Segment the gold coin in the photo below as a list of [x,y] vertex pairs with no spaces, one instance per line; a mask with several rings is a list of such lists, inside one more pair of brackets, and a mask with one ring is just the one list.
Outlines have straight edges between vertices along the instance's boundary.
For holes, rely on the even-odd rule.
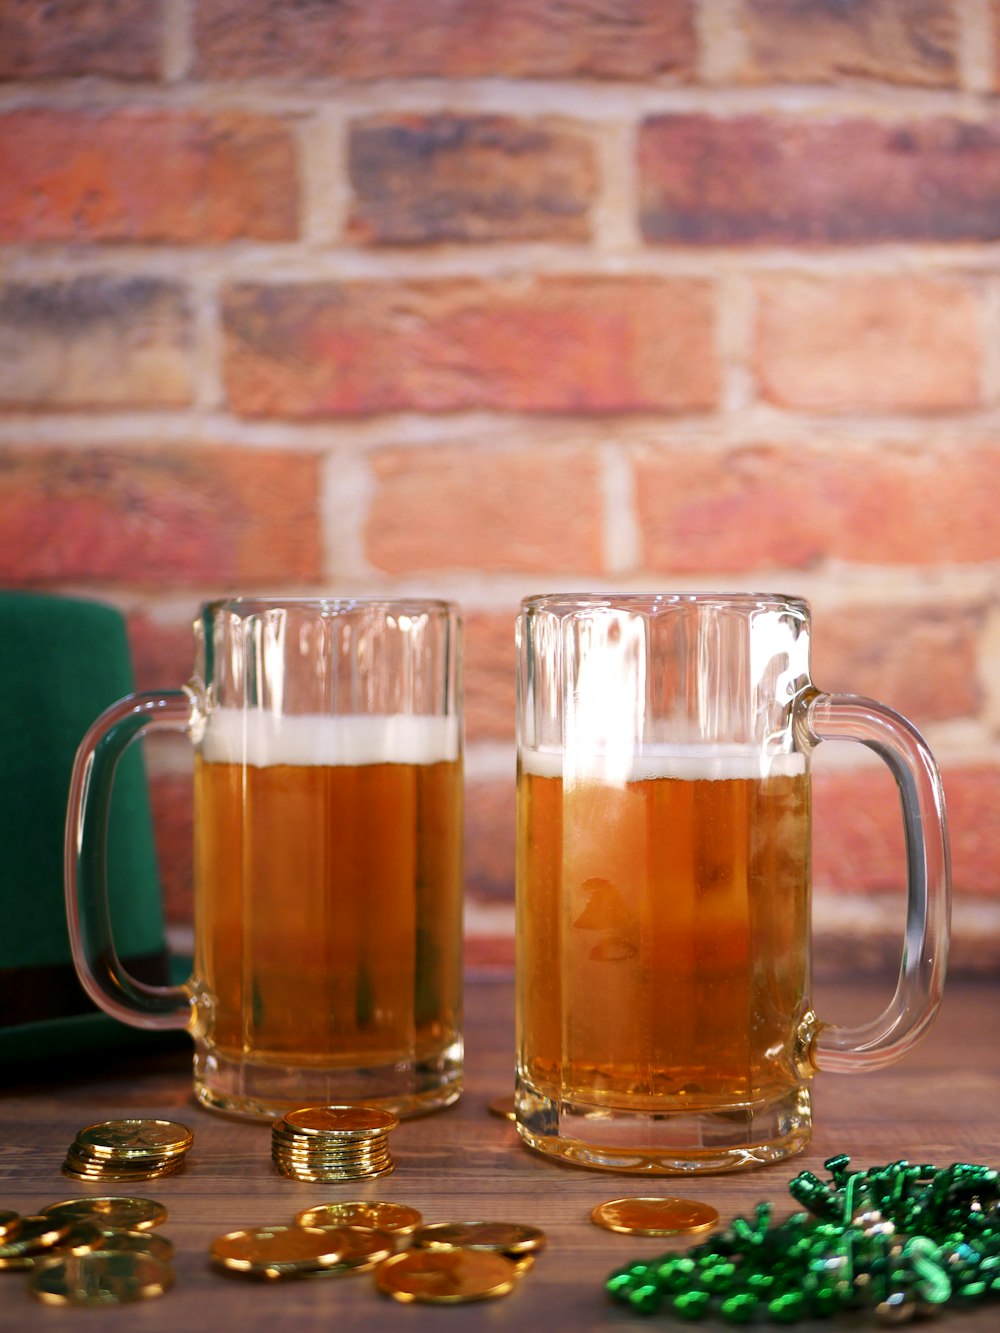
[[38,1268],[29,1279],[28,1288],[34,1297],[45,1304],[95,1306],[118,1304],[162,1295],[173,1282],[173,1272],[170,1266],[148,1255],[107,1250],[95,1250],[88,1253],[61,1256]]
[[67,1233],[51,1248],[61,1253],[85,1253],[95,1249],[114,1248],[106,1244],[104,1230],[92,1219],[80,1219],[72,1224]]
[[131,1156],[154,1157],[184,1153],[192,1146],[194,1134],[188,1127],[174,1121],[153,1119],[122,1119],[102,1122],[88,1127],[78,1132],[76,1142],[94,1153],[118,1158]]
[[305,1227],[293,1225],[243,1229],[217,1237],[209,1246],[212,1261],[232,1271],[255,1274],[289,1274],[328,1267],[341,1262],[348,1251],[348,1242],[339,1228]]
[[0,1244],[16,1237],[22,1226],[22,1215],[12,1210],[0,1210]]
[[277,1124],[283,1129],[296,1131],[304,1135],[331,1135],[353,1137],[367,1137],[384,1134],[394,1129],[399,1123],[397,1115],[378,1107],[357,1104],[323,1106],[302,1108],[286,1113]]
[[22,1269],[32,1267],[35,1257],[50,1251],[71,1232],[71,1220],[56,1219],[46,1215],[28,1215],[23,1217],[17,1236],[0,1244],[0,1269]]
[[134,1181],[157,1178],[176,1173],[180,1165],[180,1161],[139,1163],[134,1160],[129,1164],[119,1165],[89,1158],[70,1149],[62,1165],[63,1174],[75,1178],[116,1181]]
[[62,1165],[67,1174],[86,1175],[96,1179],[140,1179],[174,1174],[180,1169],[181,1161],[154,1161],[133,1159],[129,1162],[117,1163],[91,1158],[74,1150],[69,1150]]
[[374,1268],[395,1252],[393,1240],[389,1234],[372,1228],[353,1225],[326,1227],[327,1231],[338,1233],[335,1242],[344,1246],[344,1254],[339,1263],[323,1269],[323,1275],[333,1276],[364,1272]]
[[173,1258],[175,1250],[173,1242],[159,1232],[122,1229],[108,1229],[102,1228],[100,1233],[102,1237],[102,1248],[123,1253],[148,1254],[162,1262],[170,1262]]
[[340,1181],[352,1181],[379,1178],[393,1173],[396,1165],[393,1161],[380,1168],[368,1170],[340,1170],[333,1168],[315,1168],[294,1166],[276,1161],[277,1168],[284,1176],[307,1183],[319,1184]]
[[546,1244],[546,1236],[540,1229],[528,1225],[500,1222],[449,1222],[421,1226],[411,1236],[411,1245],[421,1248],[442,1247],[457,1247],[493,1251],[510,1255],[517,1255],[536,1252]]
[[166,1208],[158,1202],[147,1198],[124,1196],[95,1196],[88,1198],[69,1200],[47,1206],[43,1211],[45,1216],[67,1223],[79,1219],[95,1220],[101,1227],[139,1230],[147,1230],[162,1224],[168,1217]]
[[279,1126],[272,1131],[272,1142],[298,1148],[302,1150],[328,1150],[348,1153],[369,1151],[374,1146],[386,1145],[388,1141],[387,1131],[363,1135],[338,1135],[330,1134],[306,1135],[293,1130],[287,1130]]
[[298,1150],[279,1145],[272,1145],[272,1158],[276,1160],[280,1159],[295,1163],[339,1166],[344,1168],[361,1167],[375,1163],[383,1164],[391,1160],[391,1155],[387,1147],[381,1147],[376,1150],[360,1154],[347,1154],[317,1150],[310,1152]]
[[139,1171],[149,1168],[159,1167],[166,1164],[173,1164],[173,1159],[168,1158],[134,1155],[117,1157],[105,1156],[94,1152],[77,1141],[67,1151],[66,1156],[68,1160],[75,1160],[96,1170],[108,1170]]
[[370,1141],[363,1146],[353,1146],[348,1149],[317,1143],[306,1145],[298,1144],[275,1138],[272,1142],[272,1153],[300,1159],[327,1159],[349,1163],[355,1161],[364,1161],[377,1156],[386,1156],[389,1150],[386,1140]]
[[456,1248],[406,1250],[389,1258],[375,1269],[374,1279],[381,1291],[402,1302],[421,1302],[441,1304],[454,1304],[505,1295],[513,1289],[518,1280],[515,1267],[511,1260],[500,1254],[488,1251]]
[[419,1211],[409,1206],[389,1201],[376,1200],[366,1201],[326,1202],[303,1210],[295,1216],[295,1222],[300,1225],[324,1225],[368,1227],[398,1236],[408,1235],[423,1221]]
[[719,1215],[716,1209],[704,1203],[676,1197],[636,1197],[612,1200],[598,1205],[591,1212],[591,1220],[597,1225],[616,1232],[641,1235],[664,1236],[680,1234],[693,1234],[711,1229],[718,1221]]
[[516,1114],[513,1094],[493,1099],[488,1105],[488,1109],[491,1114],[510,1121],[516,1121]]

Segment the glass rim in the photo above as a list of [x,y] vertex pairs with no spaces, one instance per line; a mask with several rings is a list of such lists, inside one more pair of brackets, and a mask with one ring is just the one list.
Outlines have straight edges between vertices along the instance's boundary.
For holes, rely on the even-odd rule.
[[523,614],[559,610],[568,612],[604,609],[654,614],[687,607],[714,607],[719,609],[789,611],[809,618],[810,606],[806,598],[799,595],[746,591],[724,592],[654,591],[609,591],[605,592],[575,592],[534,594],[522,599],[520,606]]
[[456,602],[441,598],[405,596],[393,597],[371,595],[355,596],[303,596],[237,595],[210,600],[202,604],[200,612],[203,617],[211,617],[222,612],[237,612],[248,616],[287,609],[310,611],[329,616],[359,611],[383,610],[388,613],[418,615],[434,614],[457,615],[460,609]]

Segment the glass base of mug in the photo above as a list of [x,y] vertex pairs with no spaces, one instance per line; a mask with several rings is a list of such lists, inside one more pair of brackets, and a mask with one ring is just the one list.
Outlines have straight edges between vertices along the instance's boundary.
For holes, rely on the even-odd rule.
[[518,1131],[523,1141],[538,1152],[562,1161],[594,1169],[648,1175],[690,1175],[729,1172],[777,1162],[800,1152],[810,1141],[812,1123],[810,1091],[802,1086],[773,1101],[708,1110],[662,1113],[612,1110],[607,1107],[570,1100],[555,1101],[519,1078],[515,1098]]
[[463,1048],[459,1041],[435,1055],[409,1064],[399,1063],[361,1068],[303,1067],[233,1059],[215,1050],[196,1048],[194,1063],[194,1088],[196,1099],[205,1107],[245,1118],[271,1120],[292,1109],[308,1105],[329,1105],[349,1102],[380,1106],[404,1118],[424,1114],[451,1105],[462,1092]]

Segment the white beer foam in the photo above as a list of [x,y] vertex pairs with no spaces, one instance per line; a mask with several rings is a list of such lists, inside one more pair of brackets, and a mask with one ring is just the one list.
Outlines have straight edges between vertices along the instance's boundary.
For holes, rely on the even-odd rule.
[[459,718],[402,714],[350,716],[310,715],[279,715],[260,710],[221,708],[210,712],[201,746],[202,757],[206,762],[242,764],[258,767],[281,765],[310,766],[356,766],[389,763],[425,765],[458,759],[460,751],[460,725]]
[[618,751],[597,751],[574,755],[556,747],[522,748],[520,752],[521,771],[536,776],[618,782],[630,782],[663,778],[718,781],[804,774],[806,767],[805,756],[798,753],[766,754],[755,748],[737,745],[698,745],[678,746],[663,744],[652,744],[623,757]]

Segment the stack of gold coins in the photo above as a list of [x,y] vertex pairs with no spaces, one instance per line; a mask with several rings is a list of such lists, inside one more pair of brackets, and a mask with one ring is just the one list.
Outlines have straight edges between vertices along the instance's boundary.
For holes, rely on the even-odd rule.
[[303,1108],[289,1112],[274,1122],[272,1129],[272,1158],[278,1170],[284,1175],[298,1180],[314,1182],[371,1178],[389,1174],[395,1168],[388,1147],[388,1133],[398,1125],[398,1118],[392,1113],[377,1107],[361,1105],[334,1105]]
[[73,1178],[95,1181],[127,1181],[144,1180],[175,1173],[179,1169],[193,1142],[193,1132],[185,1126],[172,1121],[152,1119],[123,1119],[107,1121],[81,1129],[69,1149],[62,1167],[63,1173]]

